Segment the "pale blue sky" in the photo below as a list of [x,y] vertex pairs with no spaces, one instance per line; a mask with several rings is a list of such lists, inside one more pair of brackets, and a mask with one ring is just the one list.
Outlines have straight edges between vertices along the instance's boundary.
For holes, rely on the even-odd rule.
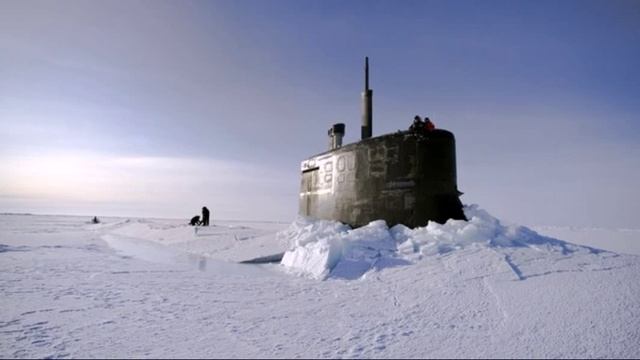
[[221,218],[291,220],[297,211],[298,163],[307,156],[326,150],[326,129],[334,122],[347,123],[346,143],[358,139],[363,57],[370,56],[374,94],[374,136],[407,128],[414,114],[429,115],[437,125],[455,132],[458,144],[458,181],[464,203],[477,203],[500,218],[529,225],[554,225],[638,227],[640,166],[640,1],[621,1],[159,1],[1,1],[0,6],[0,159],[0,211],[190,217],[205,203]]

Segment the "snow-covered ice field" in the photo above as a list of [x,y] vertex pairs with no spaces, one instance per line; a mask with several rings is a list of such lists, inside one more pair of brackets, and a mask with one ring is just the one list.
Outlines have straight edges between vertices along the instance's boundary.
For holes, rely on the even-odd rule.
[[[356,230],[334,223],[299,219],[291,224],[259,222],[217,222],[212,227],[195,229],[182,220],[103,218],[101,224],[89,224],[90,217],[27,215],[0,215],[0,358],[122,357],[163,358],[190,357],[359,357],[408,358],[443,357],[577,357],[640,358],[640,231],[630,230],[535,228],[540,234],[523,227],[507,226],[475,206],[465,209],[470,220],[412,230],[399,226],[389,229],[380,221]],[[282,264],[244,265],[236,262],[284,252]],[[577,245],[542,235],[569,240]]]

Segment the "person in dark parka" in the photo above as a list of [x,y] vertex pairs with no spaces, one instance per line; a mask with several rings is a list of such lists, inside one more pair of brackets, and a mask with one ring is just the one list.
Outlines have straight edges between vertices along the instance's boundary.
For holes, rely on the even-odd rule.
[[189,225],[194,226],[196,226],[200,224],[200,216],[197,215],[192,218],[191,219]]
[[205,226],[209,226],[209,220],[210,214],[209,210],[205,207],[203,207],[202,210],[202,225]]
[[424,129],[425,124],[420,117],[421,116],[416,115],[412,124],[409,129],[409,131],[416,133],[422,133]]

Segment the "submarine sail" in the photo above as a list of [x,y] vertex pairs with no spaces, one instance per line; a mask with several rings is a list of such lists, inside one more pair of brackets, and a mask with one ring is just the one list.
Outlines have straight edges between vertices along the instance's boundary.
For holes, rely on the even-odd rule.
[[360,141],[342,146],[342,137],[344,133],[344,124],[336,124],[329,130],[330,142],[329,150],[306,159],[301,164],[301,182],[299,198],[299,214],[313,218],[339,221],[357,227],[365,225],[372,221],[382,219],[390,226],[401,224],[411,227],[424,226],[430,221],[443,223],[450,219],[466,220],[459,197],[457,185],[455,139],[453,133],[443,129],[417,128],[376,137],[372,137],[372,91],[369,87],[369,66],[367,57],[365,63],[365,89],[363,93],[363,111]]

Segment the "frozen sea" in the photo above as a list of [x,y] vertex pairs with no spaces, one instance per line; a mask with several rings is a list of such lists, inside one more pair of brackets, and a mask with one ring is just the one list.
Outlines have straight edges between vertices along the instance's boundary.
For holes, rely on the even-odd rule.
[[[0,357],[5,358],[223,358],[235,357],[264,358],[460,358],[513,357],[540,358],[639,358],[640,354],[640,231],[631,229],[524,228],[507,226],[476,209],[472,221],[430,225],[422,229],[390,228],[380,221],[354,231],[338,224],[299,219],[291,223],[226,221],[207,228],[189,227],[184,220],[117,218],[102,218],[101,224],[89,224],[90,217],[0,214]],[[282,263],[248,265],[237,262],[285,252]]]

